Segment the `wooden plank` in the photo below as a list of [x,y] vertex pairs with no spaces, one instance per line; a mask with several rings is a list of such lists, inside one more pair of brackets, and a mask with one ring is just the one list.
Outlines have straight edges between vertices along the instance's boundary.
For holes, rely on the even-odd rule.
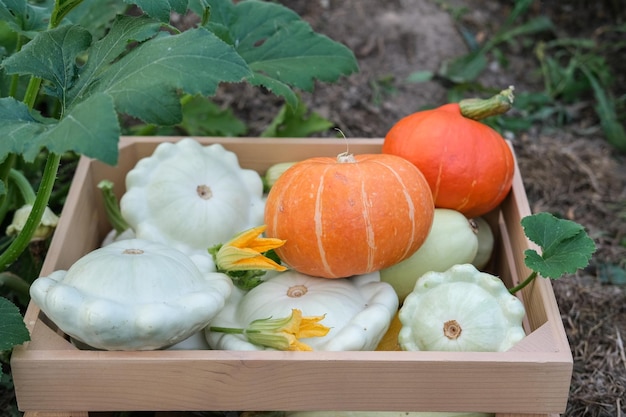
[[65,410],[71,408],[105,411],[122,410],[313,410],[321,405],[336,410],[387,410],[478,411],[561,412],[565,406],[563,392],[570,385],[562,383],[570,373],[569,363],[560,362],[554,353],[505,352],[501,353],[403,352],[314,352],[246,352],[224,351],[138,352],[81,352],[80,359],[71,351],[37,352],[24,353],[15,363],[21,371],[16,386],[20,408],[24,410]]
[[24,413],[23,417],[89,417],[89,413],[85,411],[61,412],[49,412],[35,411],[32,411]]

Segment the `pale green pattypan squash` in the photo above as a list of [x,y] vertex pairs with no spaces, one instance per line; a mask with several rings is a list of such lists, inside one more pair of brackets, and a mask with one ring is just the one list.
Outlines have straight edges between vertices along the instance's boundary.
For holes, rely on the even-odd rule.
[[[289,316],[294,308],[300,310],[304,316],[325,316],[320,323],[331,329],[326,336],[305,338],[301,340],[314,350],[337,351],[374,350],[388,328],[398,308],[398,299],[392,287],[385,283],[380,282],[378,272],[341,279],[329,279],[309,276],[292,270],[288,270],[274,275],[247,292],[235,288],[225,307],[211,322],[210,327],[245,328],[254,320]],[[209,344],[213,349],[228,350],[262,350],[266,348],[249,343],[242,335],[211,332],[207,326],[206,334]]]
[[486,267],[493,253],[495,242],[495,237],[492,229],[488,222],[482,217],[477,217],[472,220],[476,226],[478,241],[478,250],[474,258],[471,263],[477,268],[481,270]]
[[484,351],[495,352],[506,351],[526,336],[522,324],[525,313],[525,309],[521,301],[510,293],[502,281],[498,277],[478,271],[472,264],[456,265],[444,272],[428,272],[421,277],[416,284],[414,291],[407,296],[399,312],[399,318],[402,324],[397,341],[403,350],[416,351]]
[[418,279],[427,272],[432,271],[442,272],[457,264],[469,263],[475,258],[478,248],[478,237],[472,222],[461,213],[455,210],[440,208],[436,208],[431,229],[424,243],[413,255],[401,262],[380,271],[382,281],[387,282],[393,286],[396,291],[401,303],[413,289]]
[[234,235],[249,228],[263,223],[264,203],[262,179],[256,171],[240,168],[236,154],[225,149],[221,144],[203,145],[191,138],[186,138],[174,143],[161,143],[150,157],[141,159],[126,177],[126,191],[120,201],[120,209],[123,217],[134,231],[136,237],[167,244],[189,254],[196,252],[205,254],[208,248],[228,240]]
[[61,270],[35,280],[30,289],[32,299],[58,327],[80,344],[85,344],[96,349],[113,350],[152,350],[167,347],[182,341],[203,329],[223,307],[233,288],[232,281],[224,274],[200,270],[188,256],[178,250],[159,243],[136,239],[118,241],[93,251],[76,261],[67,271]]

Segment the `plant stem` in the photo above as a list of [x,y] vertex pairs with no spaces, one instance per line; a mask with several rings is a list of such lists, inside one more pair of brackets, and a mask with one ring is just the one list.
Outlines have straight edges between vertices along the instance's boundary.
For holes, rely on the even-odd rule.
[[17,293],[18,295],[27,299],[30,295],[29,294],[29,284],[19,276],[11,272],[5,272],[0,273],[0,288],[5,287]]
[[35,77],[33,76],[29,81],[25,94],[23,101],[31,110],[33,108],[37,98],[41,84],[42,80],[41,78]]
[[246,332],[245,329],[237,328],[233,328],[214,326],[210,326],[209,329],[210,331],[223,333],[232,334],[243,334]]
[[123,217],[120,210],[117,199],[113,191],[113,182],[108,180],[104,180],[98,183],[98,188],[100,188],[104,202],[105,211],[108,219],[111,225],[115,230],[119,234],[130,228],[130,226]]
[[61,155],[55,154],[49,154],[44,170],[40,186],[30,214],[22,230],[8,248],[0,256],[0,268],[4,270],[15,261],[28,246],[33,235],[40,223],[54,185],[58,168],[60,163]]
[[9,179],[11,179],[17,187],[25,203],[29,205],[33,205],[36,199],[36,195],[33,189],[31,184],[21,171],[12,168],[9,172]]
[[513,287],[509,289],[509,293],[514,294],[522,289],[532,282],[537,276],[537,272],[533,271],[524,281]]
[[473,98],[461,100],[459,103],[461,114],[465,117],[475,120],[480,120],[488,117],[506,113],[512,106],[514,98],[513,92],[515,87],[511,86],[509,88],[488,99],[483,99]]
[[[16,158],[16,154],[10,153],[6,158],[0,165],[0,179],[6,186],[8,177],[11,170],[14,165]],[[8,195],[8,190],[4,194],[0,196],[0,207],[4,204],[6,199]],[[0,216],[0,222],[4,221],[4,216]]]
[[83,0],[66,0],[60,1],[55,1],[55,6],[51,14],[49,27],[52,28],[57,27],[61,23],[63,19],[69,12],[82,3]]

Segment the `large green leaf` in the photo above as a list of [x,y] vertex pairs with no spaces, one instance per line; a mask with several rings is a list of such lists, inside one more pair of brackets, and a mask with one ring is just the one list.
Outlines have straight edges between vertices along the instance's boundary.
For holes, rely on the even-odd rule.
[[582,225],[572,221],[558,218],[549,213],[538,213],[522,218],[521,224],[528,239],[537,244],[542,250],[541,254],[532,249],[526,249],[525,254],[525,262],[528,267],[545,277],[556,279],[566,273],[572,273],[579,269],[587,266],[591,257],[595,250],[595,244],[585,231]]
[[102,93],[92,94],[78,106],[74,107],[68,114],[57,123],[50,125],[43,134],[38,137],[38,149],[33,148],[28,156],[30,161],[35,158],[40,148],[44,147],[55,153],[61,154],[69,150],[95,158],[111,165],[117,164],[118,151],[117,146],[120,134],[120,130],[112,97]]
[[23,0],[0,0],[0,20],[5,21],[11,29],[17,33],[30,38],[34,37],[36,33],[46,28],[48,24],[48,20],[50,13],[50,8],[31,4]]
[[163,22],[169,22],[171,10],[178,13],[183,14],[187,11],[188,0],[124,0],[126,3],[135,4],[141,8],[146,14]]
[[0,160],[4,160],[9,153],[21,154],[27,162],[33,162],[40,150],[45,147],[53,152],[62,153],[69,151],[75,151],[100,160],[112,165],[117,162],[117,144],[120,134],[120,130],[112,98],[102,93],[91,95],[81,106],[74,109],[59,121],[55,119],[45,119],[31,111],[22,103],[10,98],[0,98],[0,135],[3,139],[0,143]]
[[[8,154],[12,153],[19,154],[26,154],[32,146],[36,146],[33,139],[45,131],[45,125],[38,120],[29,110],[26,105],[12,98],[8,97],[6,98],[0,98],[0,136],[3,138],[0,141],[0,161],[4,160]],[[28,162],[32,161],[27,158]]]
[[206,26],[218,36],[235,47],[254,72],[248,79],[251,84],[263,86],[277,94],[285,97],[292,108],[298,104],[297,94],[291,88],[312,91],[315,79],[327,82],[334,82],[341,76],[358,71],[358,66],[353,53],[349,48],[323,35],[317,33],[293,11],[276,3],[253,0],[244,1],[234,4],[230,1],[220,0],[210,0],[211,14],[210,19]]
[[185,101],[183,105],[183,119],[179,126],[184,129],[187,135],[196,136],[239,136],[245,134],[247,130],[245,123],[236,117],[231,108],[222,108],[208,98],[200,96],[194,96]]
[[210,32],[202,28],[195,28],[174,36],[161,36],[141,45],[113,64],[94,84],[94,89],[108,93],[114,98],[118,111],[132,115],[149,123],[162,124],[176,124],[182,119],[181,106],[176,91],[180,89],[192,95],[200,94],[205,96],[214,95],[220,81],[238,82],[251,74],[246,64],[234,50]]
[[99,41],[95,42],[89,50],[89,59],[81,69],[79,78],[68,93],[68,101],[66,104],[70,107],[80,100],[93,87],[100,75],[109,69],[109,65],[125,53],[129,42],[142,42],[156,35],[159,31],[161,27],[160,23],[151,19],[141,17],[137,18],[125,16],[118,16],[112,25],[107,35]]
[[[0,159],[4,159],[8,153],[19,153],[31,161],[42,147],[55,152],[75,151],[112,164],[117,162],[117,143],[120,131],[116,113],[126,113],[150,123],[161,125],[173,125],[183,120],[179,96],[181,91],[192,94],[213,95],[221,81],[240,81],[251,74],[245,62],[232,47],[204,28],[193,29],[174,35],[160,30],[162,23],[145,17],[137,18],[125,16],[117,19],[105,37],[93,44],[91,35],[86,29],[75,25],[67,25],[40,34],[20,51],[4,61],[4,67],[7,73],[38,76],[47,81],[47,91],[61,101],[61,120],[43,118],[11,98],[0,103],[0,130],[8,139],[0,143]],[[76,65],[79,58],[87,59],[83,66]],[[132,48],[127,47],[130,42],[137,42]]]
[[123,15],[129,6],[121,0],[83,0],[80,4],[71,11],[66,17],[66,21],[70,23],[79,25],[89,30],[92,35],[95,39],[99,39],[107,32],[110,27],[110,23],[114,20],[117,15]]
[[23,319],[18,308],[6,298],[0,296],[0,316],[2,319],[0,322],[0,351],[8,350],[31,339],[28,330],[24,324]]
[[262,137],[307,137],[314,133],[326,131],[333,126],[333,123],[314,112],[309,112],[305,103],[298,96],[299,102],[296,108],[284,105],[266,129],[261,134]]
[[91,42],[91,34],[85,29],[79,26],[69,25],[57,29],[39,33],[33,40],[23,47],[21,51],[4,60],[3,65],[8,74],[30,74],[51,82],[53,94],[63,101],[65,93],[71,86],[76,78],[78,69],[76,63],[77,56],[88,48]]

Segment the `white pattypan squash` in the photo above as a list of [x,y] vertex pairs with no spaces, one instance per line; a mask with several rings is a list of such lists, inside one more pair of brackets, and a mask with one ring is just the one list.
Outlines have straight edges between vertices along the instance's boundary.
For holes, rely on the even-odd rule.
[[180,251],[159,243],[136,239],[118,241],[93,251],[76,261],[67,271],[59,270],[46,277],[37,278],[32,285],[30,291],[33,300],[58,327],[78,342],[97,349],[112,350],[152,350],[171,346],[186,339],[204,328],[223,307],[233,288],[232,281],[225,274],[201,271],[189,257]]
[[276,318],[290,316],[292,309],[299,309],[304,316],[325,316],[320,324],[330,328],[329,334],[322,337],[305,338],[301,340],[314,350],[339,351],[374,350],[387,330],[398,308],[398,299],[391,285],[380,282],[378,272],[341,279],[329,279],[309,276],[293,270],[289,270],[272,276],[254,288],[247,292],[235,288],[225,307],[205,330],[208,342],[213,349],[230,350],[262,350],[266,348],[252,344],[240,335],[211,332],[208,328],[212,326],[223,327],[246,328],[252,321],[271,317]]
[[262,179],[256,171],[240,168],[236,154],[225,149],[221,144],[203,145],[191,138],[186,138],[174,143],[161,143],[150,157],[141,159],[126,177],[126,191],[120,201],[120,209],[124,218],[135,232],[136,237],[168,244],[188,254],[194,251],[206,252],[208,248],[227,241],[239,232],[263,223],[264,203]]
[[399,312],[399,318],[402,324],[397,341],[403,350],[416,351],[482,351],[495,352],[506,351],[526,336],[522,324],[525,311],[523,303],[516,297],[510,294],[503,282],[498,277],[480,271],[470,264],[454,265],[445,272],[429,272],[420,277],[415,286],[414,291],[407,296]]

